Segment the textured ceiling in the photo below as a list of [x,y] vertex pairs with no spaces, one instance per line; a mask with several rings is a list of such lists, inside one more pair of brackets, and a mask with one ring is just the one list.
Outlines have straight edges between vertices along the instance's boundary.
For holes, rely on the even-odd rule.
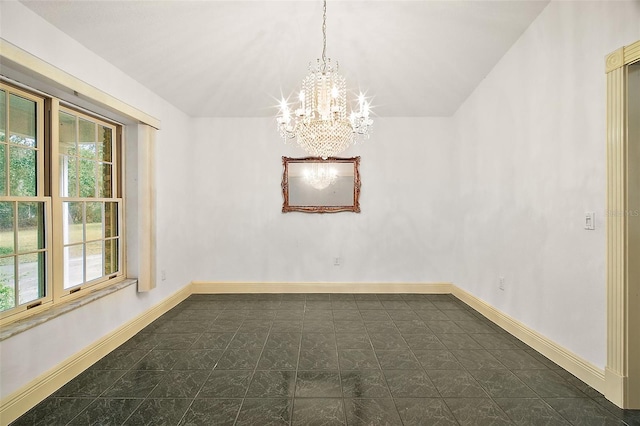
[[[322,1],[136,1],[24,0],[24,4],[76,40],[191,116],[222,116],[231,117],[274,116],[278,100],[282,95],[294,98],[309,62],[321,56],[322,46]],[[338,61],[351,92],[364,91],[373,98],[374,113],[379,116],[447,116],[452,115],[546,5],[549,1],[365,1],[329,0],[327,8],[327,56]]]

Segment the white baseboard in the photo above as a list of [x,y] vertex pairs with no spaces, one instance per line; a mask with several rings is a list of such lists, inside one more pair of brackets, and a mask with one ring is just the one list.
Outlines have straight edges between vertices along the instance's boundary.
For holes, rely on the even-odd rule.
[[298,283],[284,282],[212,282],[194,281],[191,286],[194,294],[253,293],[377,293],[381,294],[398,293],[441,294],[450,294],[453,286],[451,283],[339,283],[317,282]]
[[[605,393],[605,372],[587,361],[471,294],[450,283],[281,283],[238,282],[232,283],[195,281],[184,287],[174,294],[142,314],[102,338],[49,371],[43,374],[4,399],[0,405],[0,424],[5,425],[14,420],[130,338],[156,319],[192,294],[257,293],[373,293],[384,294],[393,293],[452,294],[482,314],[490,320],[527,344],[600,392]],[[616,383],[620,381],[610,380]]]
[[453,285],[452,294],[502,328],[583,381],[599,392],[605,394],[605,371],[599,368],[546,337],[473,295]]
[[73,355],[57,366],[39,376],[4,399],[0,404],[0,425],[7,425],[36,405],[79,374],[132,337],[145,327],[182,301],[191,294],[191,286],[187,285],[169,297],[125,324]]

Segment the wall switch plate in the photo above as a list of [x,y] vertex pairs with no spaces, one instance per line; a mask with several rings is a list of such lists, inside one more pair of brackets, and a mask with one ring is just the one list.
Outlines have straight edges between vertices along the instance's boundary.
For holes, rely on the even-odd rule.
[[499,289],[503,291],[505,290],[505,278],[502,276],[500,276],[499,279]]
[[164,281],[166,280],[166,272],[165,270],[161,270],[161,280]]
[[595,230],[595,212],[586,212],[585,214],[585,218],[584,229],[587,230]]

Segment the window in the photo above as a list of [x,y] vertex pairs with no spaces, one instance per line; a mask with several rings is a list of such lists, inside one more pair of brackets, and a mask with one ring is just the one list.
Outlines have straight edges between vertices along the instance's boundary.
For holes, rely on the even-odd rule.
[[[59,105],[59,100],[33,94],[0,82],[0,318],[12,320],[22,316],[31,308],[50,305],[88,288],[106,284],[113,278],[122,277],[122,202],[120,127],[105,120]],[[45,110],[51,110],[50,120],[45,120]]]
[[116,127],[105,122],[62,107],[59,112],[59,134],[58,138],[59,166],[58,176],[60,200],[55,206],[60,209],[60,220],[55,221],[62,224],[62,281],[64,290],[72,289],[97,280],[107,279],[118,272],[120,263],[119,258],[120,234],[118,226],[122,200],[119,196],[117,173],[117,164]]

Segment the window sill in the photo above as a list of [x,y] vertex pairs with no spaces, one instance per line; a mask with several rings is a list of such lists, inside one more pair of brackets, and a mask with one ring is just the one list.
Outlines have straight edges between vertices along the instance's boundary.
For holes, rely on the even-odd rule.
[[137,283],[137,279],[126,279],[121,282],[95,291],[66,303],[54,305],[42,312],[14,322],[2,326],[0,333],[0,342],[37,326],[88,304],[94,301]]

